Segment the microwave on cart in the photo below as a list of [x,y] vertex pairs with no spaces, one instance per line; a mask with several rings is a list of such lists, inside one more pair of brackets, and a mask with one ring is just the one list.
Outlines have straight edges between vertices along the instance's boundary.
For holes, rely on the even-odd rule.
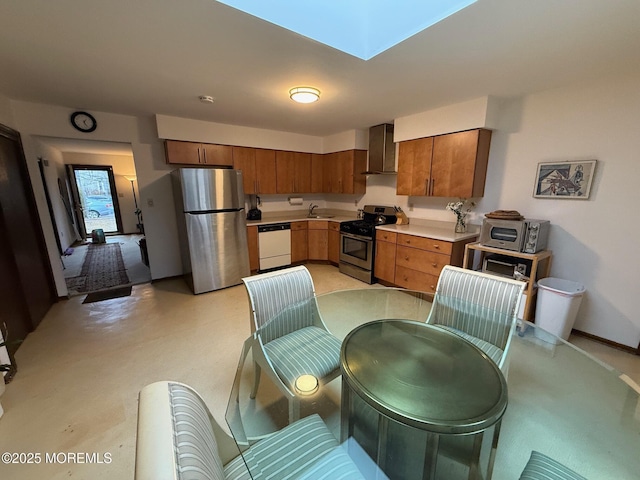
[[480,236],[480,243],[483,245],[518,252],[533,254],[543,250],[547,248],[548,237],[550,228],[550,222],[546,220],[531,220],[533,219],[511,220],[484,218]]
[[529,278],[531,274],[532,262],[531,260],[496,254],[489,254],[484,257],[482,264],[482,272],[495,275],[521,280],[525,280]]

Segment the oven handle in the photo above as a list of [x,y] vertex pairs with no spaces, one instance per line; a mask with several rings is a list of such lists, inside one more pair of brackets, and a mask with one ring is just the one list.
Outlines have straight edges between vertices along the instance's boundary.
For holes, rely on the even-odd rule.
[[370,237],[357,235],[343,232],[340,232],[341,235],[347,237],[363,241],[373,241],[373,238]]

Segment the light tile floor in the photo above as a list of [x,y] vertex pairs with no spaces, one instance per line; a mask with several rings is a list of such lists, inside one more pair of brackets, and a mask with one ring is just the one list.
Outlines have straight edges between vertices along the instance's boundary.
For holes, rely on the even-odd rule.
[[[1,480],[45,479],[133,479],[138,392],[147,384],[160,380],[176,380],[193,386],[202,394],[218,421],[224,425],[224,413],[242,343],[249,334],[249,307],[245,289],[242,285],[202,295],[192,295],[181,278],[134,286],[132,296],[83,305],[81,295],[54,305],[41,324],[26,340],[17,353],[18,373],[0,400],[6,413],[0,420],[0,452],[33,453],[42,455],[40,464],[16,465],[0,464]],[[640,358],[580,337],[581,347],[626,373],[640,383]],[[365,284],[339,273],[336,268],[326,265],[309,265],[318,294],[340,289],[363,288]],[[59,453],[65,454],[84,453],[97,455],[94,459],[105,463],[81,463],[68,457],[61,463],[46,463],[44,454]],[[107,452],[111,461],[104,461]]]

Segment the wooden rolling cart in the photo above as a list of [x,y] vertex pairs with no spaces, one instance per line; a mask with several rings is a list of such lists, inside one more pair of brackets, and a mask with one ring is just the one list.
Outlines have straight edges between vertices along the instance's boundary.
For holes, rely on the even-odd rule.
[[[533,254],[521,253],[482,245],[479,243],[470,243],[465,246],[465,252],[462,267],[468,269],[474,269],[474,266],[482,266],[484,258],[486,254],[498,254],[504,256],[528,260],[531,261],[531,271],[530,278],[525,288],[526,300],[523,313],[523,319],[532,322],[534,321],[534,314],[537,291],[536,282],[541,279],[549,276],[551,267],[552,253],[549,249]],[[476,259],[476,253],[479,253],[479,259]]]

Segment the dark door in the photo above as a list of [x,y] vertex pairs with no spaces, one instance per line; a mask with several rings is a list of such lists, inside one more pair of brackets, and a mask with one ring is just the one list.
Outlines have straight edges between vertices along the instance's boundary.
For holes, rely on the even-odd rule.
[[[11,129],[0,125],[0,232],[0,303],[0,320],[6,324],[9,340],[22,339],[38,325],[56,299],[55,285],[33,192],[19,134]],[[15,351],[16,345],[10,345],[9,351]]]

